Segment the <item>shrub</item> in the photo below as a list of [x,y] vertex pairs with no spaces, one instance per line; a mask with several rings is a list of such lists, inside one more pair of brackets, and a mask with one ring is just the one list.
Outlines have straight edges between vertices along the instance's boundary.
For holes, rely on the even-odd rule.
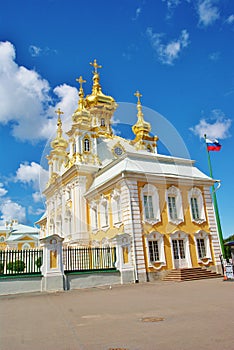
[[3,274],[4,272],[4,263],[2,262],[0,262],[0,274]]
[[35,264],[39,269],[42,265],[42,257],[40,257],[35,261]]
[[17,260],[13,262],[9,262],[7,265],[7,270],[8,270],[16,272],[23,272],[25,268],[25,264],[24,261],[21,260]]

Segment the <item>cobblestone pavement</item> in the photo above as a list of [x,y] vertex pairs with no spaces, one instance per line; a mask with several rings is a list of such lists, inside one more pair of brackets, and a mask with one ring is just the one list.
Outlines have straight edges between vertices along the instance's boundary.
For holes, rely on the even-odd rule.
[[0,350],[6,350],[97,350],[111,350],[115,349],[140,350],[183,350],[234,349],[234,282],[225,282],[221,279],[205,280],[179,283],[167,282],[143,283],[132,285],[93,288],[56,293],[31,294],[4,296],[0,296]]

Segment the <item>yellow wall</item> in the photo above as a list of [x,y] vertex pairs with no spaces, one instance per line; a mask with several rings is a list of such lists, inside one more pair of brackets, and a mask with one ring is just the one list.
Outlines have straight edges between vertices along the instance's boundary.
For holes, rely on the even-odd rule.
[[[184,216],[184,220],[181,224],[177,225],[168,222],[168,218],[166,198],[166,190],[173,185],[157,184],[152,184],[158,189],[160,210],[161,216],[161,221],[155,225],[151,225],[147,223],[143,224],[143,238],[144,254],[147,258],[147,253],[146,238],[144,238],[144,235],[150,234],[150,233],[155,231],[164,234],[164,245],[166,262],[166,266],[161,269],[173,269],[173,260],[171,248],[170,243],[170,234],[178,231],[182,231],[188,234],[189,239],[189,243],[191,262],[193,267],[198,267],[204,265],[198,263],[196,250],[194,238],[194,234],[200,230],[207,232],[209,232],[209,224],[206,216],[206,222],[199,224],[193,222],[191,217],[190,210],[190,204],[188,198],[188,193],[191,189],[191,186],[178,186],[181,192]],[[140,211],[143,219],[143,205],[141,195],[142,188],[146,185],[146,182],[138,182],[138,190]],[[203,194],[203,187],[199,186],[195,186],[199,188]],[[205,201],[204,200],[204,194],[203,196],[204,208],[206,213]],[[150,271],[156,271],[152,268],[145,267]],[[213,250],[211,249],[213,262],[214,261]],[[210,265],[214,265],[211,261]]]

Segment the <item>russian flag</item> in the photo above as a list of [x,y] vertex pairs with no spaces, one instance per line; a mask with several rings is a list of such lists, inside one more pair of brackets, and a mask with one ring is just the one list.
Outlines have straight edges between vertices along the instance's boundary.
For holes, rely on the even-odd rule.
[[221,144],[217,141],[219,140],[214,140],[206,139],[207,149],[209,151],[220,151],[221,147]]

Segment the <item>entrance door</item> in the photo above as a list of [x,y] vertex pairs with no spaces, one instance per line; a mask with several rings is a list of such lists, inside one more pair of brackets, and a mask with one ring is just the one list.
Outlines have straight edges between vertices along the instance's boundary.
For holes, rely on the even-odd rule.
[[174,267],[177,268],[183,268],[187,267],[187,261],[185,255],[184,240],[182,239],[176,239],[172,240],[173,249],[174,263]]

